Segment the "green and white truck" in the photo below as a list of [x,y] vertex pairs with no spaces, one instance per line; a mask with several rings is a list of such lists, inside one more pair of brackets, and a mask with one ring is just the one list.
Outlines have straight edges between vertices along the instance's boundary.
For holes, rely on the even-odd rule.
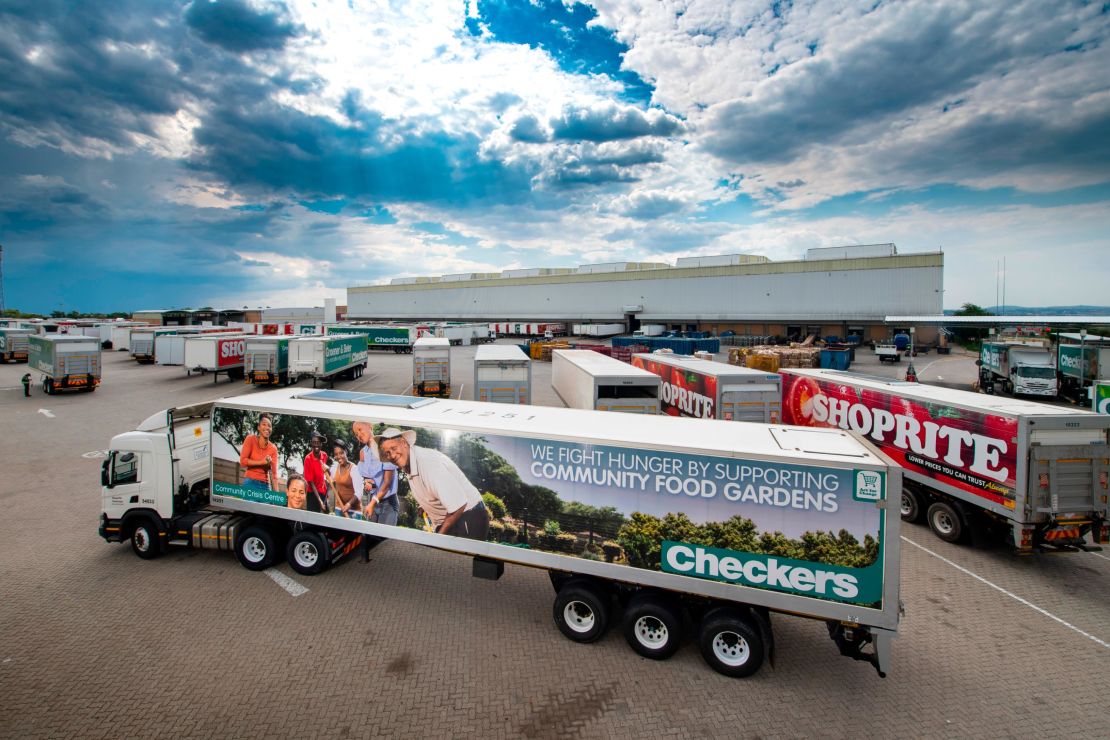
[[383,350],[391,350],[396,353],[412,353],[418,332],[417,327],[411,326],[395,326],[373,325],[342,324],[327,327],[326,334],[362,334],[366,336],[368,349]]
[[244,357],[244,369],[246,382],[257,385],[288,385],[297,379],[289,373],[289,350],[290,336],[252,336],[247,338]]
[[289,355],[289,372],[294,378],[312,377],[314,389],[318,381],[324,381],[333,386],[337,378],[353,379],[361,376],[367,364],[367,342],[365,334],[328,334],[291,339],[288,349]]
[[1110,375],[1110,345],[1060,344],[1057,349],[1057,360],[1056,367],[1060,380],[1060,394],[1076,403],[1086,404],[1091,398],[1091,386]]
[[[713,669],[732,678],[753,675],[776,650],[773,619],[800,617],[822,623],[842,656],[871,663],[885,676],[900,618],[899,582],[901,469],[875,447],[851,432],[686,418],[638,416],[581,410],[287,388],[159,412],[131,431],[112,438],[102,469],[99,533],[108,542],[129,542],[138,556],[151,559],[172,546],[231,550],[248,570],[265,570],[284,558],[299,575],[316,575],[358,550],[362,538],[426,546],[472,558],[473,575],[497,580],[507,562],[547,570],[556,593],[550,614],[561,633],[577,643],[597,642],[616,623],[633,651],[652,660],[669,658],[689,639]],[[380,455],[403,470],[397,524],[374,523],[317,495],[306,495],[300,474],[307,442],[314,431],[332,438],[353,437],[358,424],[378,438]],[[283,429],[276,441],[278,476],[259,476],[242,452],[249,435]],[[421,584],[387,577],[382,587],[408,593]]]
[[14,362],[28,362],[29,346],[28,338],[33,332],[27,329],[0,328],[0,361],[5,363]]
[[1000,390],[1007,395],[1022,395],[1048,397],[1056,397],[1058,389],[1054,356],[1048,348],[1039,343],[1002,342],[984,342],[981,346],[979,364],[979,385],[984,392],[993,394]]
[[98,338],[77,335],[48,334],[29,336],[29,366],[42,374],[42,388],[45,393],[52,394],[59,390],[77,389],[92,393],[101,382],[101,347]]

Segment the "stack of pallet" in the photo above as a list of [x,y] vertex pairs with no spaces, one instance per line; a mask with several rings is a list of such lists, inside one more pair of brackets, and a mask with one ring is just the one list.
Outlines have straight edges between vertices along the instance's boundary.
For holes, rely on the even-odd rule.
[[570,349],[569,343],[565,341],[558,341],[556,342],[533,342],[530,346],[530,355],[531,359],[547,362],[551,362],[551,351],[558,349]]
[[792,344],[790,347],[768,345],[749,347],[734,347],[729,349],[729,364],[744,366],[769,372],[776,372],[781,368],[815,368],[820,366],[820,348]]

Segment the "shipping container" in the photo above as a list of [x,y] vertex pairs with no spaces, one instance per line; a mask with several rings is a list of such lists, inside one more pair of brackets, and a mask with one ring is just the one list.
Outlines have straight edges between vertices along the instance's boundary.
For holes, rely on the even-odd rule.
[[28,362],[30,367],[43,375],[42,388],[45,393],[51,394],[59,390],[74,389],[91,392],[100,384],[102,368],[100,343],[96,338],[79,335],[71,336],[53,334],[29,336]]
[[661,378],[651,372],[589,350],[554,350],[552,354],[552,387],[569,408],[644,414],[660,414]]
[[[748,677],[787,646],[775,637],[771,618],[803,617],[824,622],[839,654],[873,664],[882,676],[890,668],[891,642],[899,627],[900,522],[887,500],[901,489],[901,470],[859,437],[839,431],[703,420],[655,418],[531,406],[525,409],[473,402],[328,391],[279,389],[161,412],[111,440],[101,471],[102,507],[98,532],[107,542],[128,542],[140,558],[152,559],[172,546],[231,550],[246,569],[264,571],[284,559],[295,573],[313,577],[358,552],[361,537],[396,540],[466,555],[475,576],[498,580],[509,563],[547,570],[556,591],[551,613],[560,632],[575,643],[597,642],[616,621],[629,646],[644,658],[665,659],[683,647],[687,632],[707,663],[725,676]],[[392,496],[403,502],[395,516],[376,518],[377,495],[346,503],[305,490],[302,446],[285,453],[290,435],[348,437],[359,424],[385,459],[405,472]],[[285,431],[276,457],[261,463],[241,453],[250,435],[265,444],[277,424]],[[416,593],[421,587],[395,570],[381,573],[375,588]],[[418,593],[411,609],[422,608]]]
[[781,379],[780,375],[707,360],[690,358],[673,354],[641,353],[632,356],[632,366],[647,370],[661,378],[660,396],[662,413],[666,415],[751,422],[779,423],[781,407]]
[[434,396],[447,397],[451,394],[450,373],[450,343],[448,339],[432,337],[419,337],[413,346],[413,371],[412,392],[413,396]]
[[783,422],[803,426],[828,426],[865,435],[906,471],[900,512],[906,521],[926,520],[937,536],[952,543],[995,528],[1018,550],[1083,548],[1088,533],[1095,542],[1107,542],[1108,505],[1105,486],[1110,462],[1110,417],[1070,408],[832,370],[783,369]]
[[531,359],[516,345],[491,344],[479,346],[476,351],[474,363],[474,400],[498,403],[531,404]]
[[368,356],[366,334],[331,334],[327,335],[300,337],[291,340],[289,346],[289,373],[297,378],[304,377],[311,377],[315,388],[318,381],[324,381],[333,386],[335,380],[341,378],[350,379],[361,377],[366,366]]
[[33,332],[28,329],[0,328],[0,361],[5,363],[12,362],[28,362],[29,348],[29,338]]

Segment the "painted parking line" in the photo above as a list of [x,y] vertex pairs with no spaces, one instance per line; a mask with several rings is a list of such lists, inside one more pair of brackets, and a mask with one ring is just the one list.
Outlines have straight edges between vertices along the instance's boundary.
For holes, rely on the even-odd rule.
[[1089,639],[1104,648],[1110,649],[1110,643],[1096,637],[1040,607],[973,572],[935,552],[901,535],[902,540],[988,586],[1077,633]]
[[465,388],[465,384],[461,384],[463,385],[460,385],[458,395],[455,397],[459,400],[463,399],[462,398],[463,389]]
[[41,414],[48,418],[55,418],[55,416],[50,410],[41,408],[37,412]]
[[1093,555],[1102,559],[1110,561],[1110,557],[1108,557],[1099,553],[1090,551],[1086,551],[1089,552],[1087,553]]
[[307,593],[309,589],[285,574],[273,568],[268,568],[263,572],[292,596],[297,597]]

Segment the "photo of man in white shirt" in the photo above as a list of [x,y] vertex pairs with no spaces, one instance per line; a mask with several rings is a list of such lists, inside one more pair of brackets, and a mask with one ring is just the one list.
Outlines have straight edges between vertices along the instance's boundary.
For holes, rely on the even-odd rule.
[[416,431],[387,428],[378,437],[379,448],[382,459],[395,465],[404,473],[413,497],[431,521],[436,533],[486,541],[489,527],[489,515],[478,491],[461,470],[448,456],[437,450],[416,446]]

